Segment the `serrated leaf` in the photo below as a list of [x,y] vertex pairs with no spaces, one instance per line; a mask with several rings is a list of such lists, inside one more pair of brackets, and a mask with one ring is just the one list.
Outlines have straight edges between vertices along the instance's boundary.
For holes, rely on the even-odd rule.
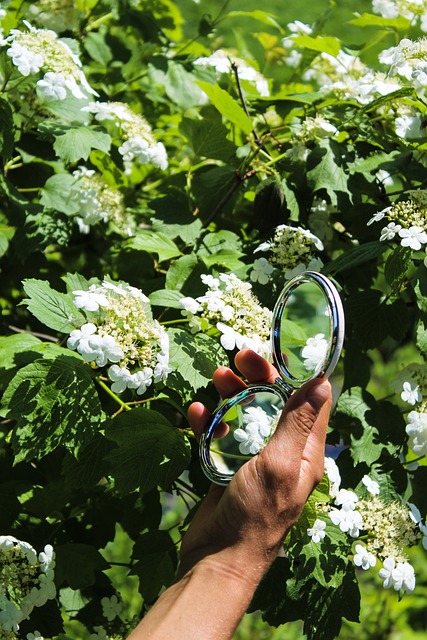
[[180,329],[168,330],[170,341],[170,365],[173,371],[168,378],[168,386],[179,392],[185,387],[189,386],[194,391],[206,386],[211,380],[213,372],[218,366],[228,364],[228,359],[223,349],[219,347],[218,342],[212,338],[204,334],[191,335],[185,331]]
[[110,464],[110,473],[115,479],[117,489],[124,494],[139,488],[142,493],[146,493],[158,485],[164,488],[170,488],[171,483],[179,476],[189,463],[190,459],[190,449],[188,441],[181,431],[175,427],[162,415],[154,411],[143,409],[123,413],[107,424],[106,431],[107,438],[116,443],[117,447],[107,454],[106,459]]
[[378,241],[373,241],[356,247],[352,247],[326,265],[323,271],[328,274],[335,274],[354,268],[371,261],[375,260],[379,256],[387,249],[387,245],[385,243]]
[[60,173],[52,176],[47,180],[41,192],[40,203],[47,208],[62,212],[68,215],[77,213],[79,209],[79,204],[74,200],[69,197],[71,189],[76,182],[76,178],[67,173]]
[[360,388],[352,388],[340,396],[337,407],[337,414],[336,418],[338,425],[345,425],[345,429],[349,434],[351,442],[351,455],[355,463],[365,462],[366,464],[370,465],[379,459],[384,445],[380,440],[379,436],[379,432],[376,426],[369,423],[367,417],[371,411],[372,405],[376,403],[370,394]]
[[388,283],[395,293],[398,293],[401,289],[409,266],[411,262],[412,250],[409,248],[398,246],[388,257],[385,266],[384,274]]
[[332,143],[321,143],[313,150],[309,156],[307,165],[308,169],[307,174],[307,181],[311,189],[315,192],[323,189],[328,193],[330,200],[333,205],[337,205],[337,192],[347,193],[351,197],[348,187],[348,177],[345,169],[337,163],[337,158],[332,149]]
[[139,576],[139,590],[145,601],[149,603],[154,601],[163,587],[167,587],[174,580],[177,560],[176,546],[167,531],[160,530],[158,531],[153,531],[142,534],[135,542],[133,550],[133,559],[137,561],[132,566],[131,574]]
[[133,249],[157,254],[160,262],[174,258],[181,255],[181,252],[175,243],[167,235],[160,232],[154,232],[146,230],[139,230],[137,235],[136,235],[128,242],[128,246]]
[[370,349],[379,346],[389,335],[399,342],[404,336],[409,326],[409,314],[405,302],[399,298],[393,301],[386,300],[380,291],[373,289],[353,294],[346,302],[346,314],[353,327],[354,335],[364,348]]
[[2,415],[17,422],[12,437],[12,446],[15,452],[15,461],[38,459],[62,445],[72,451],[90,440],[96,427],[101,422],[102,411],[92,377],[90,367],[67,355],[62,355],[54,359],[37,359],[23,368],[13,377],[5,391],[2,402]]
[[22,301],[28,309],[41,323],[54,330],[63,333],[68,333],[77,327],[85,323],[85,316],[76,308],[70,295],[64,294],[52,289],[47,281],[31,279],[24,281],[24,291],[30,297]]
[[55,136],[54,149],[60,159],[66,164],[72,164],[81,159],[87,160],[92,149],[98,149],[108,154],[111,144],[111,137],[105,132],[92,127],[79,126],[79,127],[68,128],[65,132],[60,135]]
[[196,156],[220,160],[226,162],[235,155],[236,147],[231,141],[227,139],[228,130],[221,122],[205,120],[194,120],[184,117],[180,125],[180,130],[188,140]]
[[68,485],[74,488],[82,488],[87,491],[96,485],[103,476],[107,476],[109,471],[107,462],[104,458],[113,448],[114,444],[98,433],[88,445],[77,452],[75,457],[70,453],[64,458],[63,467],[63,474]]
[[206,94],[212,103],[221,114],[230,122],[237,126],[246,134],[250,134],[253,128],[251,121],[243,109],[230,94],[219,86],[218,84],[212,85],[206,82],[200,81],[197,83]]

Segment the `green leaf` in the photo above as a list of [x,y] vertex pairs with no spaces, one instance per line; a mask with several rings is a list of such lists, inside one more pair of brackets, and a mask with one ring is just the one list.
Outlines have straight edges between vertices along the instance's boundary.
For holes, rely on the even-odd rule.
[[74,543],[63,544],[55,545],[56,562],[55,571],[55,582],[57,587],[68,586],[72,589],[83,589],[89,587],[95,583],[98,573],[111,567],[96,548],[88,544]]
[[110,464],[110,473],[115,479],[117,489],[124,494],[139,488],[142,493],[146,493],[158,485],[164,488],[170,488],[171,484],[182,472],[190,462],[190,449],[188,441],[181,431],[175,427],[162,415],[154,411],[143,409],[139,409],[123,413],[107,423],[106,432],[107,438],[119,445],[106,455],[106,459]]
[[209,256],[203,256],[202,259],[208,268],[210,268],[216,265],[224,267],[228,270],[235,271],[245,266],[244,262],[239,259],[244,256],[244,253],[239,251],[223,249],[217,253],[213,254]]
[[223,349],[219,347],[218,341],[204,334],[191,335],[185,331],[180,329],[168,330],[170,341],[170,365],[173,370],[168,379],[168,387],[179,392],[188,386],[194,391],[207,386],[211,380],[214,370],[221,365],[228,365],[228,358]]
[[372,26],[393,29],[398,31],[407,32],[411,25],[411,21],[408,19],[401,16],[394,18],[385,18],[378,15],[368,13],[364,13],[350,20],[349,19],[349,24],[362,27],[367,27]]
[[284,189],[281,181],[278,176],[274,175],[263,180],[258,184],[255,192],[254,207],[254,226],[262,233],[268,231],[277,226],[283,221],[284,213],[282,208],[284,201]]
[[108,464],[104,458],[113,448],[114,444],[101,435],[97,433],[87,446],[78,451],[75,457],[69,452],[64,459],[63,466],[63,473],[67,484],[74,488],[83,488],[86,492],[93,487],[100,481],[102,477],[107,476],[109,471]]
[[387,245],[385,243],[378,241],[372,241],[359,246],[350,248],[326,265],[323,271],[327,274],[335,274],[345,271],[349,269],[353,269],[368,262],[375,260],[387,249]]
[[194,271],[195,268],[198,264],[197,256],[190,254],[181,257],[172,263],[166,276],[166,288],[174,291],[175,292],[180,292],[183,287]]
[[187,246],[192,246],[199,237],[202,230],[202,221],[190,210],[188,194],[177,188],[172,188],[165,196],[155,199],[150,202],[150,206],[155,212],[155,216],[152,220],[153,228],[156,232],[160,232],[173,239],[180,237]]
[[133,550],[132,559],[137,561],[132,566],[131,574],[139,576],[139,591],[146,602],[150,603],[154,601],[163,587],[168,587],[175,577],[175,573],[177,565],[177,556],[175,544],[167,531],[159,530],[145,533],[140,536],[135,542]]
[[244,133],[249,134],[252,132],[253,126],[251,121],[243,109],[230,94],[219,86],[218,84],[212,85],[206,82],[200,81],[197,83],[206,94],[212,103],[221,114],[229,121],[241,129]]
[[333,148],[333,142],[323,141],[310,153],[307,163],[307,183],[314,192],[325,189],[333,205],[337,205],[337,192],[347,193],[351,199],[351,194],[348,189],[348,177],[346,171],[338,162],[339,155],[334,153]]
[[160,232],[155,232],[147,230],[139,230],[136,236],[135,236],[128,242],[127,246],[133,249],[150,253],[158,254],[160,263],[162,262],[181,255],[181,252],[175,243],[167,235]]
[[15,359],[16,355],[27,349],[30,349],[41,344],[41,340],[35,336],[30,334],[20,333],[8,336],[0,336],[0,369],[12,369],[17,366]]
[[273,15],[262,10],[246,11],[240,11],[239,10],[228,12],[227,17],[229,18],[248,17],[260,22],[269,26],[273,26],[283,33],[283,29],[276,19]]
[[198,170],[194,174],[192,184],[192,188],[198,212],[203,220],[208,220],[216,214],[227,216],[233,209],[237,194],[243,183],[241,179],[233,167],[227,166],[205,166]]
[[158,289],[150,294],[149,297],[151,305],[155,306],[178,309],[182,309],[182,306],[180,304],[180,300],[184,297],[182,293],[178,290],[177,291],[168,289]]
[[337,38],[330,36],[319,36],[314,37],[306,35],[300,35],[293,39],[293,42],[295,46],[304,48],[319,52],[328,54],[336,58],[341,48],[341,42]]
[[1,98],[0,99],[0,154],[6,161],[12,155],[14,140],[14,127],[12,110],[8,102]]
[[407,306],[403,300],[399,298],[393,301],[386,300],[380,291],[373,289],[354,294],[346,301],[346,314],[348,319],[353,325],[354,335],[363,346],[368,349],[378,347],[389,335],[398,342],[403,338],[407,331],[410,319]]
[[180,130],[188,140],[196,157],[205,157],[226,162],[236,154],[236,147],[231,141],[227,139],[228,130],[221,122],[205,120],[194,120],[184,117],[180,125]]
[[409,266],[411,262],[412,250],[409,248],[398,246],[388,257],[385,266],[384,274],[387,281],[390,286],[396,294],[401,291],[407,272]]
[[113,59],[113,54],[111,49],[105,41],[105,34],[98,31],[90,31],[85,34],[85,38],[83,40],[83,46],[93,60],[106,67]]
[[54,149],[60,159],[66,164],[72,164],[81,159],[87,160],[92,149],[98,149],[108,154],[111,144],[111,137],[105,132],[93,127],[78,126],[80,127],[69,127],[61,135],[55,135]]
[[[422,353],[427,354],[427,331],[426,327],[424,323],[420,321],[417,326],[417,332],[416,334],[417,338],[416,342],[417,346]],[[1,349],[1,343],[0,346]]]
[[339,429],[341,424],[345,428],[346,432],[350,434],[351,446],[350,452],[355,463],[365,462],[366,464],[370,465],[379,459],[384,445],[380,440],[378,428],[373,424],[368,421],[372,406],[375,402],[372,396],[364,390],[360,388],[351,388],[340,396],[337,407],[337,414],[336,418]]
[[72,296],[55,291],[51,288],[48,282],[34,279],[24,280],[24,291],[29,297],[24,299],[22,303],[26,305],[28,309],[41,323],[54,330],[63,333],[68,333],[85,323],[85,316],[75,307]]
[[[161,80],[164,85],[167,96],[184,111],[193,107],[200,105],[204,97],[203,92],[196,81],[194,75],[185,70],[183,65],[168,59],[168,66],[167,73],[161,75],[163,76]],[[156,75],[159,76],[159,71]]]
[[67,355],[62,355],[54,359],[38,359],[19,370],[10,382],[5,391],[2,402],[2,416],[18,421],[11,438],[16,462],[40,458],[62,445],[72,451],[91,439],[102,417],[102,412],[97,393],[92,379],[90,367]]
[[79,204],[74,200],[70,199],[70,191],[76,182],[76,178],[67,173],[59,173],[48,178],[42,190],[41,194],[40,203],[47,208],[62,212],[68,215],[74,214],[79,211]]

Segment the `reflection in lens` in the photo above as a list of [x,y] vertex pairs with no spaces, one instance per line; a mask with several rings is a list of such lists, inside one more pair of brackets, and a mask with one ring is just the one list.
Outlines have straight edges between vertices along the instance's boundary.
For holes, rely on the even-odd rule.
[[306,344],[301,351],[301,356],[304,360],[303,364],[306,369],[318,373],[322,368],[326,358],[328,350],[328,343],[323,333],[319,333],[312,338],[308,338]]
[[331,315],[328,300],[319,286],[312,282],[304,282],[295,288],[287,300],[280,327],[280,340],[281,352],[286,354],[285,367],[295,379],[304,380],[320,373],[323,369],[327,360],[331,341]]
[[229,428],[228,434],[221,438],[214,438],[210,444],[210,456],[213,464],[220,473],[235,473],[245,462],[258,453],[265,447],[275,430],[278,423],[284,401],[276,393],[263,391],[249,396],[231,406],[222,418],[222,422],[227,424]]

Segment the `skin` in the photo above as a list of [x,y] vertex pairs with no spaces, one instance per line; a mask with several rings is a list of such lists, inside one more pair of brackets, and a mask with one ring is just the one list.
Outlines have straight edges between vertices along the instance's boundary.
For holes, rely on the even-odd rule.
[[[306,501],[323,476],[326,431],[332,401],[330,384],[326,380],[316,379],[305,384],[288,401],[273,437],[263,451],[243,465],[226,488],[213,485],[197,512],[182,542],[180,566],[176,582],[164,592],[130,636],[128,640],[200,640],[230,640],[249,604],[257,586],[279,552],[284,538],[298,519]],[[272,382],[278,375],[273,366],[249,349],[237,353],[235,364],[249,383]],[[222,366],[214,373],[213,380],[220,395],[227,398],[245,388],[246,384],[228,368]],[[189,407],[188,420],[197,438],[201,437],[210,417],[208,410],[200,403],[194,403]]]

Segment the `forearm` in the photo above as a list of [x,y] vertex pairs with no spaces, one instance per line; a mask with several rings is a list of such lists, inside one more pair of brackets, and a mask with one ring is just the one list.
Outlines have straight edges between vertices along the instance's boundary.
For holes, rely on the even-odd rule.
[[267,568],[266,562],[250,563],[249,572],[241,570],[242,565],[235,562],[236,552],[232,549],[226,549],[201,560],[178,581],[166,590],[130,636],[129,640],[198,640],[230,640],[249,604],[257,586]]

